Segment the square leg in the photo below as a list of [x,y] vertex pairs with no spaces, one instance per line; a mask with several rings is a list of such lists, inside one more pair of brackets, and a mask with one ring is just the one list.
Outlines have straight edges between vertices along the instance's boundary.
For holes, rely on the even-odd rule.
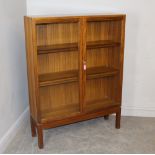
[[35,123],[31,115],[30,117],[31,127],[31,131],[32,137],[36,137],[36,128]]
[[105,115],[104,118],[106,120],[110,119],[109,118],[109,115]]
[[116,114],[116,129],[120,129],[121,116],[121,108]]
[[41,150],[44,146],[43,141],[43,130],[42,125],[38,125],[37,123],[37,127],[38,139],[38,145]]

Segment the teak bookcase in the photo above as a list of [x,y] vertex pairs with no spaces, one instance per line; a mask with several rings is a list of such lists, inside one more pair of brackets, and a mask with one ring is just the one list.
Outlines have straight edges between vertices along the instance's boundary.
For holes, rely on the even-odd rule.
[[125,15],[120,15],[115,14],[111,15],[76,16],[54,17],[25,17],[25,29],[26,39],[28,72],[29,90],[30,106],[31,122],[32,136],[36,136],[36,129],[38,134],[38,142],[39,148],[43,148],[43,129],[51,128],[63,125],[81,121],[103,116],[107,119],[109,115],[115,113],[116,115],[116,128],[120,128],[121,105],[123,70],[124,48],[125,24]]

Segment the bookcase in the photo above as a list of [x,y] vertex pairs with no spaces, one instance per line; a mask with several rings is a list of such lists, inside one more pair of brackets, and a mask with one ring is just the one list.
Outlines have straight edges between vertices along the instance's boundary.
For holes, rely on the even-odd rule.
[[116,114],[116,128],[120,129],[121,109],[122,88],[123,74],[124,46],[125,30],[125,20],[126,16],[122,14],[107,14],[105,15],[73,16],[49,16],[45,17],[27,16],[25,18],[25,27],[28,75],[29,91],[29,96],[30,114],[32,137],[38,135],[38,144],[39,148],[43,148],[43,130],[46,129],[90,119],[104,116],[106,120],[110,114]]

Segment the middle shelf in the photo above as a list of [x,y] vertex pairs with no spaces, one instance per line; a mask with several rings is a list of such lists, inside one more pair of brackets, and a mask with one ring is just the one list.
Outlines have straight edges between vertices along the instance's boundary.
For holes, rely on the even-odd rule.
[[[78,51],[79,49],[78,43],[61,43],[63,44],[47,45],[43,45],[37,46],[38,54],[45,54],[52,53],[61,52],[65,52]],[[115,41],[109,40],[99,40],[95,41],[88,41],[86,44],[86,48],[89,49],[103,48],[112,47],[116,47],[120,45],[120,43]]]
[[[52,73],[40,74],[39,77],[39,83],[40,87],[50,86],[60,84],[68,83],[73,82],[77,82],[79,79],[79,70],[70,70],[72,71],[67,71]],[[86,74],[87,80],[99,78],[105,77],[112,76],[116,75],[119,71],[118,69],[110,68],[112,67],[108,67],[102,66],[104,67],[98,67],[88,68],[86,72]]]

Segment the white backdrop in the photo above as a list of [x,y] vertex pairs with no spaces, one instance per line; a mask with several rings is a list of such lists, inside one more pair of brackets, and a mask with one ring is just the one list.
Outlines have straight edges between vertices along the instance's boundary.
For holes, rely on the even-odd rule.
[[[27,0],[27,15],[38,14],[36,15],[45,14],[82,14],[87,13],[91,14],[96,13],[102,13],[106,11],[112,12],[127,13],[126,36],[125,61],[124,70],[123,100],[123,115],[136,116],[151,116],[155,117],[155,44],[155,22],[154,18],[155,14],[155,0]],[[26,58],[24,42],[24,30],[23,17],[26,13],[26,0],[0,0],[0,17],[1,21],[0,28],[0,37],[1,41],[0,46],[0,119],[0,153],[6,148],[8,144],[21,127],[25,127],[26,123],[25,118],[28,118],[27,111],[27,104],[28,100],[27,87],[26,62]]]
[[27,107],[28,103],[27,82],[25,54],[24,35],[24,26],[23,17],[26,13],[26,1],[22,0],[0,0],[0,21],[1,19],[0,26],[0,153],[4,150],[5,144],[9,142],[16,132],[18,127],[17,122],[24,111]]
[[127,14],[126,37],[125,62],[124,73],[123,101],[123,115],[148,116],[155,116],[155,54],[155,19],[154,21],[155,11],[154,7],[155,5],[155,0],[27,0],[27,14],[31,15],[34,14],[38,15],[43,14],[75,14],[90,13],[88,14],[97,13],[101,13],[106,11],[111,12],[122,12]]

